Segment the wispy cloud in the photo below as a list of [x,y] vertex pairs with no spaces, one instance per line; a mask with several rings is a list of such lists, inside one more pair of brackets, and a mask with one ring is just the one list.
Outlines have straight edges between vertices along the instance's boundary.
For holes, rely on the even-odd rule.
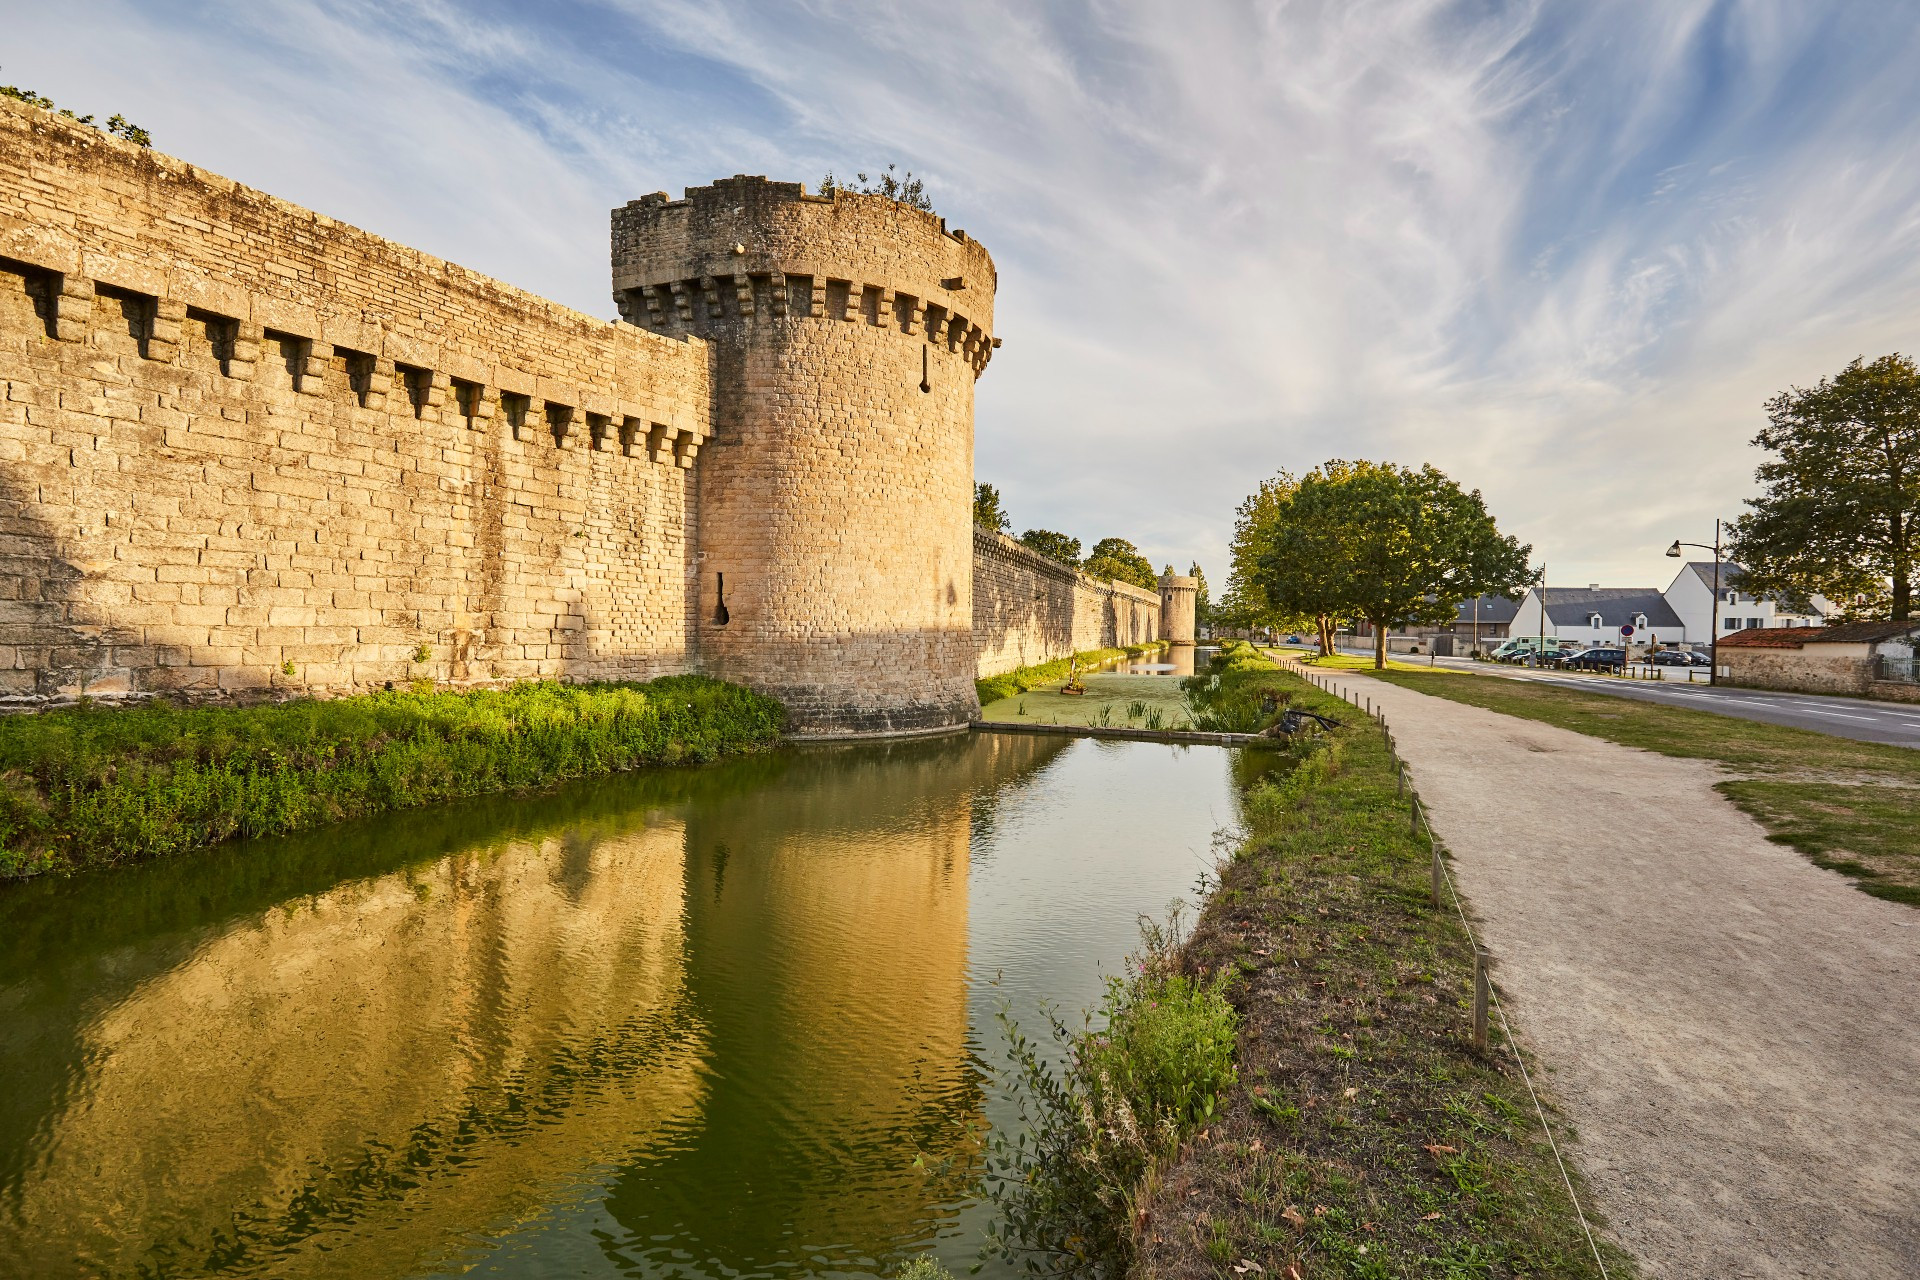
[[941,5],[859,0],[626,0],[535,6],[426,0],[377,5],[217,0],[166,9],[127,3],[8,5],[4,74],[89,110],[126,110],[183,157],[597,313],[606,314],[605,209],[638,193],[745,171],[802,179],[896,160],[928,177],[941,211],[985,240],[1001,267],[1000,354],[980,385],[978,472],[1002,486],[1019,523],[1134,537],[1158,563],[1198,557],[1218,573],[1232,507],[1260,476],[1341,455],[1433,462],[1487,493],[1496,513],[1569,580],[1655,581],[1660,547],[1738,509],[1757,459],[1748,445],[1765,395],[1865,354],[1913,346],[1920,305],[1920,173],[1906,162],[1920,131],[1920,85],[1910,73],[1920,32],[1896,7],[1693,2],[1567,4],[1372,0],[1174,6],[1141,0]]

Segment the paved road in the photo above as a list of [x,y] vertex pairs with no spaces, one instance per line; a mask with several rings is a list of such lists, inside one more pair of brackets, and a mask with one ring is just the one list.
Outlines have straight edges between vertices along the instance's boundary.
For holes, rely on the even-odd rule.
[[[1732,717],[1813,730],[1847,738],[1920,748],[1920,704],[1906,705],[1838,697],[1792,694],[1711,686],[1704,682],[1705,672],[1696,677],[1701,683],[1686,684],[1685,669],[1670,669],[1667,681],[1639,682],[1604,676],[1537,670],[1467,659],[1435,658],[1433,666],[1491,677],[1537,681],[1581,690],[1713,712]],[[1423,657],[1400,657],[1401,661],[1421,664]]]
[[1495,964],[1498,987],[1580,1137],[1572,1147],[1615,1237],[1638,1257],[1648,1279],[1907,1280],[1920,1275],[1920,962],[1920,911],[1870,897],[1779,844],[1712,789],[1724,773],[1709,761],[1673,759],[1342,673],[1313,673],[1383,708]]

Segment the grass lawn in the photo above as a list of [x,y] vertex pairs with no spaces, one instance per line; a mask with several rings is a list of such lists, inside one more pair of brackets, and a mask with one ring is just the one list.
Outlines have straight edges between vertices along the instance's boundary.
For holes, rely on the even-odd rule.
[[[1294,1265],[1302,1276],[1595,1276],[1599,1274],[1522,1081],[1513,1047],[1499,1040],[1484,1054],[1470,1046],[1471,963],[1468,936],[1451,907],[1437,910],[1428,902],[1429,845],[1410,833],[1384,737],[1352,708],[1288,673],[1232,672],[1224,679],[1290,695],[1292,704],[1345,722],[1292,771],[1252,781],[1244,792],[1245,841],[1227,865],[1182,956],[1189,973],[1232,973],[1228,991],[1240,1017],[1237,1075],[1217,1114],[1131,1203],[1139,1224],[1137,1275],[1278,1280]],[[1634,1275],[1631,1261],[1602,1241],[1613,1276]]]
[[[1303,658],[1304,665],[1331,670],[1356,671],[1374,671],[1374,659],[1370,656],[1356,655],[1340,653],[1329,656],[1314,656]],[[1416,665],[1389,658],[1386,670],[1398,671],[1426,671],[1430,668],[1424,663]]]
[[1071,725],[1107,724],[1118,727],[1179,729],[1191,724],[1178,677],[1161,675],[1126,675],[1114,673],[1093,673],[1081,677],[1088,691],[1085,695],[1065,695],[1058,691],[1065,678],[982,706],[982,720]]
[[1670,756],[1710,760],[1725,765],[1734,776],[1717,788],[1763,826],[1774,840],[1798,849],[1819,865],[1850,875],[1866,893],[1920,907],[1920,751],[1900,746],[1861,742],[1803,729],[1773,725],[1537,683],[1421,669],[1413,673],[1390,672],[1378,677],[1400,686],[1499,712],[1550,724]]

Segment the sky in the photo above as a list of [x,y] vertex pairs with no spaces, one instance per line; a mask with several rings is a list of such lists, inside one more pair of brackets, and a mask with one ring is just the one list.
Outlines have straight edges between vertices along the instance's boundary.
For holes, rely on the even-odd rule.
[[543,4],[442,0],[176,0],[175,4],[0,0],[0,82],[30,87],[81,113],[125,113],[181,159],[608,319],[607,210],[640,194],[746,172],[805,182],[894,163],[923,177],[938,212],[988,247],[998,266],[997,355],[977,387],[976,477],[999,487],[1015,526],[1130,539],[1157,565],[1198,560],[1219,589],[1236,505],[1265,477],[1339,457],[1434,465],[1473,490],[1561,585],[1665,586],[1677,565],[1661,553],[1674,538],[1702,542],[1751,495],[1766,398],[1836,373],[1851,359],[1920,348],[1920,4],[1662,0],[1244,2],[1141,0],[623,0]]

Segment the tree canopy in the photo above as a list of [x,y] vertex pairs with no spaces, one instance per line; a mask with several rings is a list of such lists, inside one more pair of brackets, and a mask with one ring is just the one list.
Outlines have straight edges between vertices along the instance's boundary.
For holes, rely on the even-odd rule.
[[1527,561],[1531,548],[1499,533],[1478,491],[1467,492],[1431,465],[1415,470],[1390,464],[1333,460],[1286,488],[1278,476],[1265,508],[1254,518],[1251,540],[1252,579],[1272,615],[1320,618],[1324,644],[1329,618],[1362,617],[1375,628],[1375,666],[1385,666],[1385,631],[1398,624],[1451,622],[1462,602],[1479,594],[1511,595],[1537,578]]
[[1149,560],[1140,555],[1132,543],[1121,538],[1109,537],[1097,542],[1083,565],[1084,571],[1096,578],[1115,579],[1151,590],[1158,591],[1158,579]]
[[976,483],[975,490],[973,519],[975,524],[1003,534],[1010,530],[1011,522],[1002,505],[1001,498],[996,487],[989,484]]
[[1752,442],[1778,455],[1755,471],[1765,490],[1732,525],[1732,555],[1743,567],[1740,589],[1802,603],[1817,593],[1838,603],[1849,616],[1911,619],[1915,560],[1920,544],[1920,373],[1912,360],[1895,352],[1867,364],[1857,358],[1835,377],[1778,394],[1766,403],[1769,423]]
[[1081,559],[1081,540],[1062,533],[1045,529],[1028,529],[1017,540],[1032,550],[1072,567],[1078,567]]

